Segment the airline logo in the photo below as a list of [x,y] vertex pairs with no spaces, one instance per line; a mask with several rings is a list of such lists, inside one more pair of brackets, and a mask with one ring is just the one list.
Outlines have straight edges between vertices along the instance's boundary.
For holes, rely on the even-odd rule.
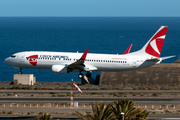
[[145,51],[147,51],[145,52],[151,55],[156,57],[160,57],[160,55],[164,41],[166,35],[167,29],[167,27],[164,27],[164,28],[157,32],[150,41],[147,46]]
[[32,55],[28,57],[27,58],[27,59],[31,65],[36,66],[37,62],[38,55]]
[[56,55],[40,55],[40,58],[49,59],[53,59],[60,58],[61,60],[61,58],[65,59],[69,59],[69,57],[68,56]]

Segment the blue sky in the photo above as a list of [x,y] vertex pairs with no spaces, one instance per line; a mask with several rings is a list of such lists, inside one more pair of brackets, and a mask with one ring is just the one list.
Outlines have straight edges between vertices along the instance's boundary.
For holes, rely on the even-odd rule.
[[97,16],[99,17],[104,16],[108,17],[115,16],[145,16],[143,17],[150,16],[157,16],[161,17],[165,16],[180,17],[180,0],[0,0],[0,16],[61,16],[59,17],[66,16],[80,16],[84,17],[91,16]]

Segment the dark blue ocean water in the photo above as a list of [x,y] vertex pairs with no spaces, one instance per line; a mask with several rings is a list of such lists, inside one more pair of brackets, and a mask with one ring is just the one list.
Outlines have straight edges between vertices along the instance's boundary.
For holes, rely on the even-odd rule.
[[[72,52],[84,52],[88,47],[90,53],[108,53],[110,54],[123,53],[132,42],[133,44],[131,51],[135,51],[141,49],[143,46],[158,29],[162,25],[169,26],[167,34],[162,50],[161,56],[177,55],[177,57],[163,61],[165,63],[171,63],[178,59],[180,51],[180,17],[0,17],[0,77],[0,81],[13,81],[13,74],[17,74],[19,70],[12,67],[4,63],[4,59],[10,56],[14,53],[24,51],[49,51]],[[80,81],[78,77],[78,73],[71,73],[63,75],[59,74],[55,74],[51,73],[51,70],[24,69],[23,69],[23,73],[28,74],[35,74],[38,82],[57,82],[70,81],[72,77],[76,81]],[[94,76],[101,73],[93,72]]]

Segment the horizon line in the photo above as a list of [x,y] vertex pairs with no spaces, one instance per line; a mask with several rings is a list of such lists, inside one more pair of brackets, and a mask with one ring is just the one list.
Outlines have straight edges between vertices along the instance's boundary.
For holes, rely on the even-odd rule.
[[0,16],[1,17],[180,17],[180,16]]

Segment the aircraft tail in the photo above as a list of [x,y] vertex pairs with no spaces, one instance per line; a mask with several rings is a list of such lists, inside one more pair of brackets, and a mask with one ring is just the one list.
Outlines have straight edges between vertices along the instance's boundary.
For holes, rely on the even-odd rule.
[[165,37],[166,37],[166,34],[168,27],[166,26],[161,26],[159,29],[150,39],[143,47],[143,48],[138,51],[133,53],[134,54],[143,56],[158,57],[159,59],[161,52],[164,41]]

